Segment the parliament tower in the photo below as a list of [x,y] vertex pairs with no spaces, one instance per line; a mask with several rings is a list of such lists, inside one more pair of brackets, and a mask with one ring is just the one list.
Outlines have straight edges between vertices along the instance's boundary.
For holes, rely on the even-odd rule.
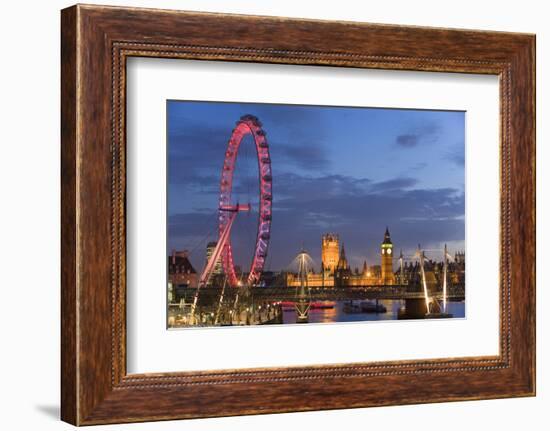
[[386,229],[383,242],[381,244],[381,280],[383,284],[393,284],[394,280],[393,265],[393,246],[388,228],[386,226]]
[[340,259],[339,244],[339,239],[338,235],[329,233],[322,236],[322,263],[323,271],[330,275],[334,274],[337,266]]

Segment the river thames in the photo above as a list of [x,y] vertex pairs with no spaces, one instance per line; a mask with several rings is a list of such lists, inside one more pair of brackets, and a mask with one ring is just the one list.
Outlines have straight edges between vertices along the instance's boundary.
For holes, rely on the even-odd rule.
[[[359,312],[351,313],[344,311],[345,305],[350,301],[337,300],[339,301],[327,301],[322,304],[334,304],[334,308],[314,308],[309,311],[308,323],[324,323],[347,322],[377,321],[394,320],[398,319],[399,309],[404,306],[405,301],[401,300],[380,300],[379,304],[385,306],[387,311],[384,313],[372,313]],[[451,314],[453,318],[465,318],[465,301],[450,301],[447,305],[447,312]],[[296,323],[296,312],[290,307],[283,310],[283,324],[289,324]]]

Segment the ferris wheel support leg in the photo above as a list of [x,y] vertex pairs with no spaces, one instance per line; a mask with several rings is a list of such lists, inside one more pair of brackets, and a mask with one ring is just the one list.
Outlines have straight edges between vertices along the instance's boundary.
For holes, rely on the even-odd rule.
[[199,280],[198,286],[194,296],[193,303],[191,308],[190,317],[190,324],[194,324],[196,307],[198,300],[200,288],[205,285],[208,280],[216,262],[219,258],[224,247],[229,237],[232,225],[236,215],[236,211],[235,213],[231,213],[229,220],[225,228],[220,236],[219,240]]
[[222,251],[226,244],[229,237],[230,232],[236,213],[231,213],[229,220],[221,234],[219,239],[214,250],[203,271],[199,280],[199,287],[206,284],[216,263],[220,256]]

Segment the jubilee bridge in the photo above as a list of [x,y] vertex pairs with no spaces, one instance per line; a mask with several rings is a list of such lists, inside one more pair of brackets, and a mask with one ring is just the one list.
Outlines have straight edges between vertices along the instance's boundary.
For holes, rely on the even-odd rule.
[[[308,295],[311,301],[358,300],[392,300],[425,299],[425,294],[420,286],[398,285],[377,285],[375,286],[318,287],[308,287]],[[296,297],[296,288],[292,286],[262,287],[245,287],[234,289],[224,289],[220,287],[204,287],[200,288],[201,301],[208,303],[218,300],[222,294],[228,299],[237,295],[246,296],[259,302],[294,301]],[[446,293],[447,301],[461,301],[465,299],[465,286],[457,285],[448,288]],[[198,293],[196,288],[185,288],[179,295],[187,302],[192,301]],[[445,296],[443,290],[430,291],[430,297],[440,300]]]

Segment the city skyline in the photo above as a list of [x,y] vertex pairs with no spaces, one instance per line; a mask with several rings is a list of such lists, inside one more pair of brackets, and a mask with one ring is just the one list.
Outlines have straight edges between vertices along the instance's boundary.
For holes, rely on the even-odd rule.
[[[365,259],[371,265],[379,263],[379,248],[385,227],[390,226],[396,249],[410,255],[419,242],[428,249],[441,249],[446,242],[451,252],[464,250],[464,112],[258,104],[168,101],[168,249],[189,250],[191,263],[200,273],[205,261],[206,243],[217,240],[216,222],[220,172],[227,143],[236,119],[245,114],[253,114],[261,119],[269,141],[273,170],[273,218],[268,258],[264,270],[283,270],[303,247],[309,251],[319,270],[321,235],[331,231],[339,234],[352,268],[360,267]],[[245,139],[238,154],[233,200],[254,203],[254,187],[258,187],[253,144]],[[232,236],[235,251],[235,263],[246,271],[250,263],[258,213],[237,216]]]

